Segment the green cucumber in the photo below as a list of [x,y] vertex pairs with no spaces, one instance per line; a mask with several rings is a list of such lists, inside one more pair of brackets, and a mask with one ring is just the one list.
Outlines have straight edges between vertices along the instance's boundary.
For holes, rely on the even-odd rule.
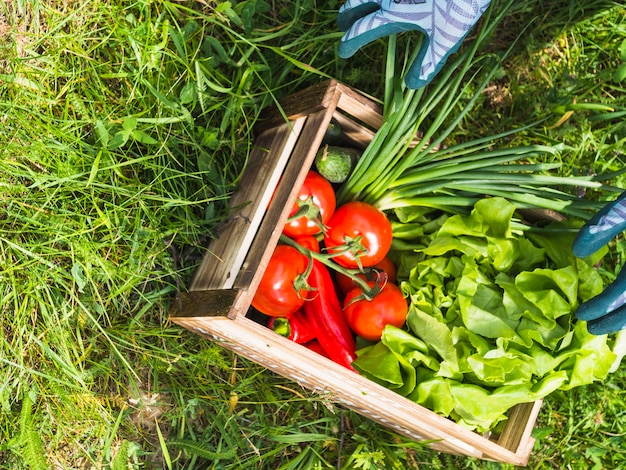
[[334,145],[339,145],[343,139],[343,134],[341,126],[333,119],[332,119],[328,126],[323,139],[323,144]]
[[315,159],[315,163],[318,173],[332,183],[342,183],[347,179],[361,154],[360,151],[352,148],[324,145],[318,152]]

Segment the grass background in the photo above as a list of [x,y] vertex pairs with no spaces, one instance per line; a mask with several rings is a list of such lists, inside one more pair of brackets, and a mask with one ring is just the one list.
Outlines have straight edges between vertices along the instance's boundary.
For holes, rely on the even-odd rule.
[[[349,60],[337,59],[336,0],[245,0],[240,2],[123,0],[6,0],[0,6],[0,465],[10,469],[242,468],[455,468],[506,469],[510,466],[438,454],[389,431],[166,321],[169,303],[177,290],[184,289],[225,212],[226,203],[245,164],[259,111],[277,99],[329,76],[381,98],[385,41],[376,42]],[[626,14],[622,4],[606,0],[527,0],[510,12],[492,43],[494,53],[516,47],[475,111],[460,125],[456,138],[505,130],[549,115],[545,129],[517,138],[564,142],[564,174],[601,173],[622,169],[626,136]],[[541,411],[530,468],[618,468],[626,463],[625,376],[623,366],[606,382],[548,397]],[[617,240],[601,272],[610,280],[621,267],[625,243]],[[619,177],[613,183],[626,187]]]

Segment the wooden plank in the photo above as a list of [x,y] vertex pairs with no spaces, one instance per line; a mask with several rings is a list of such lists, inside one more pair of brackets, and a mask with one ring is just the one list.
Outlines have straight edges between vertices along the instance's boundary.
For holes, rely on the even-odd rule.
[[[349,88],[345,90],[345,85],[340,84],[336,87],[341,91],[334,118],[341,127],[344,134],[359,147],[364,148],[370,143],[374,136],[376,131],[382,124],[382,108],[372,101],[366,99]],[[414,138],[410,148],[422,144],[422,136],[419,132]]]
[[267,109],[262,115],[255,129],[261,131],[266,130],[278,125],[288,119],[293,119],[319,111],[323,108],[336,107],[344,113],[363,123],[368,127],[375,129],[379,128],[382,122],[382,106],[373,98],[364,96],[346,85],[331,79],[317,84],[281,99],[278,104]]
[[282,229],[288,218],[300,188],[323,140],[325,130],[328,126],[332,117],[334,107],[331,102],[329,106],[309,115],[300,133],[297,143],[292,152],[292,157],[286,167],[281,179],[281,183],[273,195],[272,205],[267,209],[266,217],[257,232],[256,237],[241,268],[236,282],[234,286],[245,290],[248,294],[243,293],[239,299],[240,303],[235,305],[235,310],[239,313],[245,315],[251,303],[253,295],[257,288],[274,249],[278,242]]
[[270,132],[264,133],[257,140],[250,154],[248,163],[239,183],[238,188],[229,201],[230,212],[228,221],[219,229],[219,237],[208,245],[208,252],[194,276],[190,290],[216,289],[232,288],[265,213],[267,207],[284,169],[290,158],[306,118],[306,116],[291,123],[284,124]]
[[370,99],[343,84],[339,83],[335,86],[340,93],[340,99],[337,106],[340,110],[362,122],[374,129],[378,129],[382,124],[382,119],[383,111],[381,106]]
[[204,317],[220,316],[224,317],[228,316],[234,303],[239,293],[237,289],[216,289],[214,290],[204,290],[192,291],[185,293],[179,293],[173,301],[170,313],[171,317]]
[[343,135],[350,141],[352,145],[364,150],[374,137],[375,131],[371,130],[356,122],[346,115],[337,110],[336,110],[333,116],[333,118],[341,128]]
[[336,107],[338,95],[340,93],[337,89],[338,83],[336,80],[327,80],[295,93],[281,99],[278,103],[264,110],[255,126],[256,132],[262,132],[275,127],[289,120],[297,119],[297,118],[310,115],[330,106]]
[[430,448],[443,452],[493,460],[520,466],[525,457],[517,454],[397,394],[273,332],[242,316],[237,316],[235,320],[223,317],[199,318],[172,318],[175,322],[217,342],[236,353],[296,382],[305,387],[347,407],[411,439],[418,441],[427,441]]
[[[338,402],[387,426],[391,423],[388,417],[389,411],[393,409],[396,397],[402,398],[382,387],[374,392],[371,386],[378,387],[374,383],[330,361],[319,355],[272,332],[266,328],[258,329],[259,325],[240,315],[235,320],[223,317],[201,318],[173,318],[173,321],[202,335],[280,375],[291,379],[300,385],[333,401]],[[456,448],[445,441],[445,435],[441,435],[440,442],[432,443],[442,451],[453,452]],[[437,431],[428,424],[430,420],[426,418],[418,421],[428,435],[436,435]],[[407,437],[423,441],[426,435],[411,431]],[[461,444],[472,456],[480,457],[480,453],[476,452],[472,447]],[[406,434],[406,430],[397,425],[397,431]],[[376,403],[372,414],[370,402]],[[380,392],[388,397],[379,396]]]
[[497,440],[497,444],[514,452],[519,455],[521,461],[520,465],[526,465],[530,456],[535,440],[532,436],[532,432],[542,404],[542,400],[518,405],[511,409],[508,415],[508,421],[504,429]]

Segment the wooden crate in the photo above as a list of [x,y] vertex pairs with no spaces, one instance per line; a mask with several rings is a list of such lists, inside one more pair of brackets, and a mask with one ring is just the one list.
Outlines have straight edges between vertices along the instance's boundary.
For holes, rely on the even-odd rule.
[[281,102],[281,107],[270,111],[259,127],[256,141],[237,191],[230,200],[232,215],[221,229],[219,237],[208,246],[208,252],[197,271],[188,292],[177,297],[172,306],[171,321],[217,342],[226,348],[339,403],[413,440],[423,441],[436,451],[525,466],[535,441],[530,435],[542,403],[538,402],[519,405],[510,411],[504,432],[497,436],[484,436],[469,430],[277,334],[246,316],[254,294],[296,197],[295,189],[299,187],[312,163],[331,120],[336,120],[353,145],[365,147],[381,123],[381,109],[376,103],[343,84],[331,80],[292,95]]

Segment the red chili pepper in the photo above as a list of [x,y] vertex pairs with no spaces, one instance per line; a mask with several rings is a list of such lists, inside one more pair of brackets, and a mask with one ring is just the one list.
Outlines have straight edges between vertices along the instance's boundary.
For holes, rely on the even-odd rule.
[[356,359],[356,350],[354,338],[345,318],[329,271],[319,260],[313,260],[312,270],[308,278],[309,285],[318,291],[312,293],[312,297],[306,301],[302,309],[312,325],[317,339],[331,360],[350,369],[355,370],[350,364]]
[[304,346],[310,350],[319,354],[323,356],[324,357],[329,358],[328,354],[326,352],[322,347],[318,340],[314,339],[304,344]]
[[272,317],[267,326],[277,333],[297,343],[301,344],[309,342],[315,338],[314,330],[310,322],[301,310],[299,310],[294,313],[286,317]]

